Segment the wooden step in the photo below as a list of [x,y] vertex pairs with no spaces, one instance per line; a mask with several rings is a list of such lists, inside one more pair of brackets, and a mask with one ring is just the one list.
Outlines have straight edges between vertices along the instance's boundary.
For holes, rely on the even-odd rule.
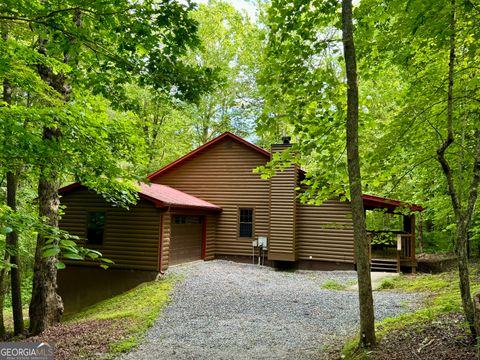
[[393,259],[371,259],[371,271],[388,272],[398,272],[398,264],[397,260]]

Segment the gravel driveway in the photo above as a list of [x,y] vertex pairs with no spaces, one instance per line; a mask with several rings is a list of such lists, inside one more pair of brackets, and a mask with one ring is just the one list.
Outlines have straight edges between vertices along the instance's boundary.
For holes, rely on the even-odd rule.
[[[322,359],[322,350],[330,346],[336,340],[351,336],[358,327],[358,297],[355,291],[337,291],[321,289],[320,284],[333,278],[340,283],[351,284],[356,278],[356,273],[352,271],[323,272],[315,271],[282,272],[266,267],[217,260],[208,262],[197,262],[170,268],[170,273],[182,274],[185,278],[173,291],[171,304],[163,310],[155,325],[149,330],[142,345],[120,359],[313,359]],[[414,295],[389,292],[374,292],[376,319],[394,316],[406,311],[416,299]]]

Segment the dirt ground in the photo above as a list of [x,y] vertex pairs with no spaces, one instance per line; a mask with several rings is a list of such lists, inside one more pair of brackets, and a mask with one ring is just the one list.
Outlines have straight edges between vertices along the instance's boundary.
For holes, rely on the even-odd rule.
[[378,347],[381,350],[373,351],[370,355],[370,359],[375,360],[408,360],[412,359],[419,360],[428,360],[432,359],[439,360],[462,360],[477,359],[477,351],[474,343],[474,339],[468,334],[462,314],[452,313],[439,318],[435,321],[421,324],[417,324],[390,333],[382,339]]

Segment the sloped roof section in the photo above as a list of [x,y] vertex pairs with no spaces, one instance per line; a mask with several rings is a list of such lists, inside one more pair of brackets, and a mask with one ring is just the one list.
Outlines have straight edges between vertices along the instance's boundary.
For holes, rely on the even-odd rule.
[[157,207],[164,207],[198,209],[217,211],[222,211],[221,207],[215,205],[186,193],[165,185],[157,184],[148,184],[142,183],[140,186],[139,196],[144,199],[153,201]]
[[[140,183],[139,197],[143,199],[151,202],[158,208],[187,209],[213,211],[220,212],[223,208],[198,198],[186,193],[165,185]],[[64,195],[69,192],[75,191],[83,186],[79,183],[74,183],[59,189],[59,194]]]
[[149,175],[148,178],[150,180],[154,179],[164,173],[171,169],[176,167],[192,157],[224,139],[228,138],[238,142],[252,149],[257,152],[266,157],[266,159],[270,159],[270,153],[267,151],[230,132],[226,132],[208,142],[194,150],[181,157],[175,161],[167,165],[155,172]]
[[399,207],[408,208],[413,211],[422,211],[425,209],[421,206],[416,204],[411,204],[397,200],[390,199],[382,197],[371,195],[365,194],[361,197],[363,198],[364,207],[368,209],[369,208],[381,208],[386,209],[393,210]]

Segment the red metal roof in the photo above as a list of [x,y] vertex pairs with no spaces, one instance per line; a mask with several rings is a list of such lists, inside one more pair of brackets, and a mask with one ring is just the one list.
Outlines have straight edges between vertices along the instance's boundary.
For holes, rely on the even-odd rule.
[[405,207],[409,208],[413,211],[422,211],[425,209],[421,206],[416,204],[411,204],[397,200],[390,199],[382,197],[371,195],[365,194],[361,197],[363,198],[364,207],[369,208],[375,208],[394,209],[398,207]]
[[139,196],[144,199],[153,201],[157,207],[163,207],[201,209],[208,210],[221,211],[221,207],[215,205],[203,200],[168,186],[159,184],[148,184],[142,183],[140,186]]
[[[215,211],[221,211],[222,208],[206,201],[200,199],[188,194],[165,185],[155,184],[148,184],[142,183],[138,185],[140,186],[139,197],[143,199],[154,203],[155,206],[159,208],[164,208],[168,207],[176,209],[193,209]],[[59,194],[65,194],[83,186],[79,183],[74,183],[59,189]]]
[[270,159],[270,153],[267,151],[230,132],[225,132],[217,137],[183,156],[171,163],[151,174],[147,178],[150,180],[154,179],[160,175],[182,163],[200,152],[224,139],[229,138],[249,147],[254,150],[261,154]]

